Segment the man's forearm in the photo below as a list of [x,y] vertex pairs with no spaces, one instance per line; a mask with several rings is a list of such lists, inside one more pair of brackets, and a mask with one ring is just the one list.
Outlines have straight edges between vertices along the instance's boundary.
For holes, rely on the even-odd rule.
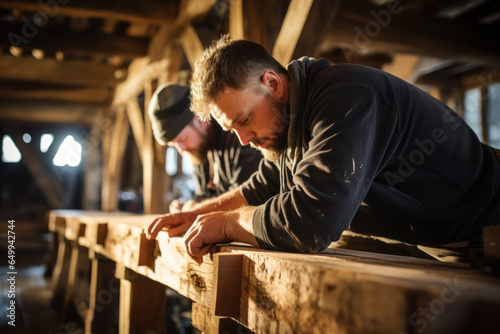
[[248,206],[235,210],[229,217],[225,227],[225,233],[226,237],[232,241],[237,241],[247,243],[257,247],[259,246],[255,237],[253,229],[253,214],[257,208],[252,206]]
[[208,199],[198,203],[192,205],[188,210],[198,215],[201,214],[208,213],[216,211],[225,211],[237,209],[243,206],[248,206],[248,203],[243,196],[240,191],[240,187],[238,187],[214,198]]

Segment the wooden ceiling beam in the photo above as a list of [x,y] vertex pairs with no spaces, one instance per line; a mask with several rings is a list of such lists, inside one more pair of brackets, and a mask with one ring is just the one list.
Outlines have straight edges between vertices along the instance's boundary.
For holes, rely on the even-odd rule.
[[115,72],[117,68],[104,64],[73,60],[66,60],[60,63],[54,59],[45,59],[39,60],[29,57],[15,57],[6,55],[0,57],[0,80],[30,81],[72,85],[94,85],[94,87],[100,87],[113,86],[123,81],[115,78]]
[[273,57],[284,66],[290,62],[292,56],[305,24],[314,0],[291,0],[288,10],[277,38],[272,53]]
[[132,1],[116,1],[112,2],[99,0],[42,1],[34,0],[0,0],[0,8],[15,9],[36,12],[40,11],[52,17],[58,14],[63,15],[90,18],[100,18],[134,22],[148,22],[156,24],[161,24],[175,20],[178,10],[178,5],[177,1],[152,0]]
[[26,87],[22,85],[0,84],[0,99],[4,101],[9,100],[25,100],[48,101],[54,101],[78,103],[91,104],[108,104],[112,99],[112,91],[106,88],[82,87],[52,87],[44,85],[30,85]]
[[3,23],[0,27],[0,46],[7,48],[14,46],[29,50],[38,49],[48,52],[54,53],[59,51],[68,54],[91,55],[112,56],[141,57],[146,55],[149,41],[149,38],[120,35],[102,34],[97,35],[93,33],[55,30],[54,28],[39,29],[37,33],[32,37],[27,39],[23,33],[23,25],[18,23],[13,23],[9,24]]
[[99,110],[100,106],[84,105],[78,105],[67,103],[46,103],[42,104],[34,102],[25,102],[3,101],[0,105],[0,119],[2,122],[7,121],[19,121],[24,123],[28,122],[39,123],[71,123],[83,125],[91,125],[95,120],[96,115]]
[[343,2],[327,38],[322,46],[322,52],[327,53],[336,48],[342,48],[348,62],[350,53],[376,52],[399,53],[409,53],[447,59],[453,59],[460,62],[468,62],[472,61],[496,65],[500,64],[500,44],[497,37],[486,31],[478,25],[467,24],[458,20],[439,19],[428,15],[413,13],[407,13],[402,10],[403,6],[390,7],[370,6],[364,1],[352,0]]

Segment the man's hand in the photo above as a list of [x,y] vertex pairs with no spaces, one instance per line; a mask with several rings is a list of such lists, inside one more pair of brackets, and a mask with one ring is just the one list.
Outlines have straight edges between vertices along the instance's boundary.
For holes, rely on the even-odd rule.
[[194,222],[197,216],[194,212],[181,212],[179,213],[169,214],[156,218],[151,224],[146,231],[146,235],[148,239],[155,239],[160,230],[166,228],[168,231],[169,237],[179,236],[184,234]]
[[231,241],[241,241],[258,247],[258,244],[253,233],[252,220],[253,213],[256,209],[253,207],[246,207],[232,211],[223,211],[210,213],[199,216],[186,233],[184,237],[186,248],[190,256],[200,265],[203,261],[202,257],[211,252],[216,252],[216,243],[227,243]]
[[232,211],[227,212],[221,211],[200,215],[188,230],[184,237],[184,241],[189,255],[200,265],[203,261],[202,257],[206,254],[216,251],[216,243],[226,243],[231,241],[226,235],[227,223],[233,213]]

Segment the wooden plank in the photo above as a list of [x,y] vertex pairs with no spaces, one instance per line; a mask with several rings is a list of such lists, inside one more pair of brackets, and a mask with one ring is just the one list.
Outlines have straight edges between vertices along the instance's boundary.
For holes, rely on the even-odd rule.
[[18,121],[40,123],[61,123],[87,125],[92,124],[99,109],[99,107],[91,105],[78,105],[66,103],[46,103],[42,104],[38,102],[27,102],[21,101],[17,102],[9,101],[3,101],[0,107],[0,120],[5,121]]
[[24,0],[0,0],[0,7],[9,9],[14,8],[28,11],[41,12],[52,18],[56,15],[62,15],[89,18],[102,18],[106,19],[111,18],[118,20],[136,22],[149,22],[159,24],[165,23],[174,19],[178,11],[178,7],[176,1],[148,0],[144,0],[140,2],[129,1],[112,4],[98,0],[60,0],[52,2],[48,1]]
[[216,254],[214,257],[214,265],[213,272],[214,272],[212,296],[210,310],[211,313],[216,316],[223,316],[235,318],[239,318],[239,309],[241,294],[242,260],[242,254]]
[[272,54],[275,59],[283,65],[286,65],[291,59],[297,43],[298,41],[310,10],[314,0],[291,0],[289,7],[279,34],[275,43]]
[[67,60],[60,62],[55,59],[47,59],[38,60],[31,57],[16,57],[3,54],[0,58],[0,79],[42,82],[57,84],[72,85],[85,85],[97,87],[111,87],[123,81],[115,77],[115,72],[117,68],[104,64],[79,60]]
[[133,272],[117,263],[115,276],[120,279],[120,298],[119,321],[119,334],[140,333],[165,333],[166,327],[166,293],[165,286],[146,277]]
[[489,226],[483,228],[485,255],[486,256],[491,258],[500,259],[500,226]]
[[[7,48],[14,46],[22,47],[25,50],[29,50],[40,49],[47,53],[63,52],[65,54],[117,56],[121,56],[133,58],[147,56],[147,51],[149,38],[130,35],[112,35],[89,33],[83,31],[87,24],[86,19],[80,18],[82,25],[75,31],[76,26],[66,30],[56,29],[48,27],[38,30],[37,34],[30,38],[24,38],[22,33],[23,27],[26,23],[3,23],[0,29],[0,46]],[[72,20],[72,22],[80,22]]]

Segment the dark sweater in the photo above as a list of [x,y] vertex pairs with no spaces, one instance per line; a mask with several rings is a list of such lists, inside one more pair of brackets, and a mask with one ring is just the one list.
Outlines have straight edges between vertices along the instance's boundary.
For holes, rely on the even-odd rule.
[[475,134],[457,114],[440,101],[402,80],[382,71],[358,65],[331,65],[326,61],[304,58],[289,64],[290,94],[288,148],[276,163],[264,162],[257,173],[243,185],[242,194],[251,205],[259,205],[253,217],[253,228],[260,246],[265,249],[306,252],[317,252],[327,247],[330,242],[338,240],[343,230],[350,228],[356,232],[387,237],[415,244],[438,245],[464,240],[481,229],[481,215],[487,215],[492,206],[499,200],[500,165],[491,148],[481,143]]
[[242,146],[239,141],[236,135],[229,132],[224,132],[217,122],[212,121],[213,129],[213,142],[209,149],[213,157],[215,170],[218,175],[218,181],[214,189],[208,189],[207,187],[209,180],[209,172],[208,163],[195,166],[193,176],[195,180],[195,194],[196,198],[207,198],[219,195],[228,191],[236,188],[247,180],[258,169],[259,163],[262,158],[261,153],[248,146]]

